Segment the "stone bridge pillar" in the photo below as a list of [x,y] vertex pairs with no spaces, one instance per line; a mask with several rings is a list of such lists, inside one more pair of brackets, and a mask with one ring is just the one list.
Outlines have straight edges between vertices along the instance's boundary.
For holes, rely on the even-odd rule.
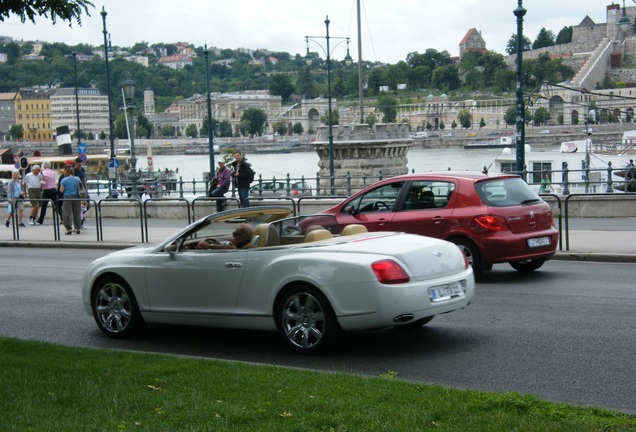
[[[364,185],[363,177],[378,177],[381,171],[384,176],[407,173],[407,154],[412,145],[412,140],[407,129],[391,124],[378,124],[372,129],[363,123],[352,126],[338,126],[338,134],[334,126],[334,158],[335,191],[337,195],[346,195],[347,181],[347,175],[351,176],[351,186],[358,188]],[[311,143],[319,156],[320,195],[330,195],[330,165],[328,131],[327,126],[320,126],[317,131],[317,141]]]

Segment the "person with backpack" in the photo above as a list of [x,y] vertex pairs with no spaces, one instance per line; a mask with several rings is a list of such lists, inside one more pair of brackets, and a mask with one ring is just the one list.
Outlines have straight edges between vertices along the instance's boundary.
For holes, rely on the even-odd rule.
[[235,161],[231,164],[232,168],[232,175],[234,186],[237,188],[241,207],[249,207],[249,188],[254,179],[254,173],[250,165],[243,157],[241,151],[235,151],[234,156]]

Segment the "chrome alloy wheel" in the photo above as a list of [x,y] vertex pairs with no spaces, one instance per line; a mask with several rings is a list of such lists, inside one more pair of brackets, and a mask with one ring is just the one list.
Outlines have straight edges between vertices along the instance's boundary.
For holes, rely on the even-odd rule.
[[319,344],[324,336],[326,323],[324,310],[319,300],[309,293],[303,292],[299,292],[289,296],[284,304],[282,315],[282,328],[289,342],[293,345],[304,350],[309,349]]

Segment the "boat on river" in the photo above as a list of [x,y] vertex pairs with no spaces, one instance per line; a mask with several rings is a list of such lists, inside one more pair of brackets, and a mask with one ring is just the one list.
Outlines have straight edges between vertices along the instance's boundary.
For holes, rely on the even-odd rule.
[[[562,142],[559,150],[540,151],[534,152],[530,145],[525,144],[525,164],[528,172],[527,179],[528,183],[535,186],[538,192],[543,175],[548,174],[556,194],[563,194],[565,187],[565,180],[564,167],[568,168],[567,185],[570,193],[605,193],[608,189],[610,168],[611,166],[611,189],[620,192],[629,191],[630,180],[625,177],[626,169],[633,160],[636,154],[632,145],[623,143],[616,145],[596,145],[589,139]],[[502,172],[516,172],[516,151],[506,146],[495,159],[495,166],[494,170]]]

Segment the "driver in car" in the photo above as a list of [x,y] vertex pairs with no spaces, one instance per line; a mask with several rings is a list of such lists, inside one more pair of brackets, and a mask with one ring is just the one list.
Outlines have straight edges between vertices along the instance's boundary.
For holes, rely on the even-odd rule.
[[242,249],[250,245],[254,234],[254,229],[250,224],[242,223],[243,224],[238,224],[235,230],[232,234],[232,237],[226,245],[213,238],[208,238],[200,241],[198,244],[198,249]]

